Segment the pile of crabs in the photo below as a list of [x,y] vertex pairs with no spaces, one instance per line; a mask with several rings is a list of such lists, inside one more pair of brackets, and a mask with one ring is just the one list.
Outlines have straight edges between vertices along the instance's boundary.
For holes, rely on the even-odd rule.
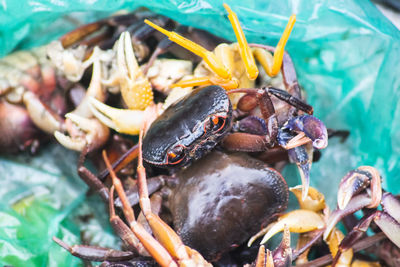
[[[325,205],[324,196],[309,184],[311,163],[327,145],[330,137],[344,132],[328,130],[322,122],[313,115],[313,108],[305,102],[291,58],[284,50],[296,18],[292,14],[277,47],[247,43],[236,14],[224,4],[238,42],[230,44],[206,32],[180,25],[170,19],[145,11],[116,16],[82,26],[49,45],[29,51],[17,52],[1,60],[0,93],[0,150],[7,153],[27,150],[34,154],[41,143],[54,138],[63,146],[81,152],[77,172],[93,191],[99,194],[108,207],[112,227],[123,243],[122,251],[91,246],[69,245],[54,236],[54,241],[74,255],[88,261],[103,262],[101,266],[232,266],[248,264],[258,266],[317,266],[363,266],[400,266],[400,202],[396,197],[382,189],[380,173],[373,167],[361,166],[345,175],[339,186],[337,207],[333,212]],[[279,171],[289,162],[297,164],[303,185],[289,188]],[[297,197],[300,208],[287,212],[289,190]],[[87,157],[96,162],[101,170],[97,176],[84,166]],[[277,247],[263,245],[279,232],[284,232]],[[299,233],[296,247],[292,246],[290,233]],[[347,229],[346,235],[335,226],[341,221]],[[140,135],[136,145],[127,135]],[[354,213],[361,210],[363,215],[356,217]],[[102,149],[102,158],[96,157]]]

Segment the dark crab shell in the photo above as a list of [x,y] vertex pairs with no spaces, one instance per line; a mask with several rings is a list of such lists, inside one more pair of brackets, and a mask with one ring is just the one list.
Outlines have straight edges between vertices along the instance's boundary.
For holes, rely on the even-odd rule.
[[288,186],[280,173],[273,169],[269,168],[267,164],[242,153],[227,154],[217,151],[212,152],[189,167],[177,173],[180,182],[172,191],[168,199],[168,206],[173,217],[174,228],[181,237],[184,244],[199,251],[207,260],[217,260],[221,254],[243,243],[258,231],[277,214],[283,212],[287,207],[289,195]]
[[[207,86],[207,87],[195,89],[189,94],[169,107],[152,123],[143,140],[143,158],[146,162],[163,167],[178,166],[183,166],[188,164],[193,160],[198,159],[211,150],[230,129],[232,110],[231,104],[225,89],[219,86]],[[182,145],[185,149],[185,155],[183,160],[177,164],[169,164],[167,154],[168,149],[177,145]],[[225,118],[225,124],[223,128],[215,131],[205,129],[205,125],[212,116],[217,116]]]

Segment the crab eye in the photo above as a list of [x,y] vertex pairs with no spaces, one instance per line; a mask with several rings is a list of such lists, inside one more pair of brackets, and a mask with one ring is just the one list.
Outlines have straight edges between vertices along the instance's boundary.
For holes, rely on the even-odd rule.
[[180,145],[178,145],[168,150],[167,155],[169,164],[176,164],[182,161],[185,155],[185,151],[184,146]]
[[207,126],[208,130],[211,130],[217,132],[221,130],[225,125],[225,118],[220,116],[211,116],[209,119],[208,128]]

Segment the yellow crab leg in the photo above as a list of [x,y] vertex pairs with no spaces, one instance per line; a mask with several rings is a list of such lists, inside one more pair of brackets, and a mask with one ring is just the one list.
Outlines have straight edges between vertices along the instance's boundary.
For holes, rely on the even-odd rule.
[[237,39],[239,46],[239,50],[241,57],[244,62],[248,78],[251,80],[255,80],[258,76],[259,72],[257,67],[252,53],[239,22],[238,18],[235,12],[232,11],[230,7],[226,4],[225,3],[223,4],[228,13],[228,17],[231,23]]
[[230,72],[221,62],[215,55],[215,54],[209,51],[196,43],[189,40],[175,32],[166,30],[159,26],[146,19],[144,22],[167,36],[172,41],[176,43],[197,55],[201,57],[214,72],[219,76],[225,79],[231,79],[232,75]]
[[200,77],[186,80],[180,81],[177,83],[171,85],[171,88],[177,87],[181,87],[183,88],[188,87],[201,86],[214,85],[218,85],[222,87],[227,90],[235,89],[238,88],[239,84],[238,80],[234,78],[230,80],[222,79],[214,77],[209,77],[205,76],[207,77]]
[[274,59],[272,69],[272,76],[274,76],[278,74],[280,70],[282,64],[285,46],[289,38],[291,32],[296,21],[296,15],[292,14],[284,31],[276,47],[274,54]]

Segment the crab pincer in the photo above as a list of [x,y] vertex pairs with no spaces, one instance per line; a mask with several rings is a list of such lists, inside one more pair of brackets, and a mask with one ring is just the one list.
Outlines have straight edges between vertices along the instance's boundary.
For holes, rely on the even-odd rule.
[[99,58],[95,58],[93,62],[93,72],[90,84],[84,97],[78,106],[71,112],[66,114],[65,117],[64,127],[65,133],[58,129],[54,133],[55,138],[64,146],[72,150],[81,151],[87,146],[92,150],[99,148],[108,140],[109,134],[109,129],[93,116],[90,110],[90,99],[94,98],[104,101],[105,97],[101,83],[101,67]]
[[[326,126],[324,125],[322,121],[315,117],[310,115],[300,115],[289,120],[280,130],[278,134],[278,140],[283,147],[287,149],[293,148],[300,145],[307,143],[311,140],[314,148],[319,149],[323,149],[327,147],[328,143],[328,135]],[[285,139],[279,140],[280,135],[286,130],[300,132],[300,134],[287,142]]]
[[94,150],[100,147],[107,142],[110,133],[108,127],[99,122],[96,118],[88,118],[82,117],[73,113],[69,113],[65,115],[66,119],[65,125],[69,135],[65,135],[59,131],[54,132],[54,135],[58,142],[69,149],[77,151],[81,151],[87,146],[90,151]]
[[376,208],[380,204],[382,196],[381,177],[378,171],[374,168],[370,166],[362,166],[358,168],[347,173],[342,179],[339,186],[338,193],[338,197],[337,202],[339,209],[344,209],[352,198],[354,196],[362,191],[370,185],[371,185],[371,197],[373,200],[368,207],[371,208]]
[[90,99],[89,104],[91,112],[102,122],[109,127],[121,133],[132,134],[138,134],[144,123],[146,121],[148,125],[162,112],[160,105],[156,105],[153,101],[153,92],[150,83],[140,69],[134,54],[131,38],[128,32],[123,32],[118,42],[117,49],[116,70],[111,74],[109,79],[101,81],[104,84],[110,86],[114,85],[119,85],[122,97],[129,109],[120,109],[111,107],[93,98]]

